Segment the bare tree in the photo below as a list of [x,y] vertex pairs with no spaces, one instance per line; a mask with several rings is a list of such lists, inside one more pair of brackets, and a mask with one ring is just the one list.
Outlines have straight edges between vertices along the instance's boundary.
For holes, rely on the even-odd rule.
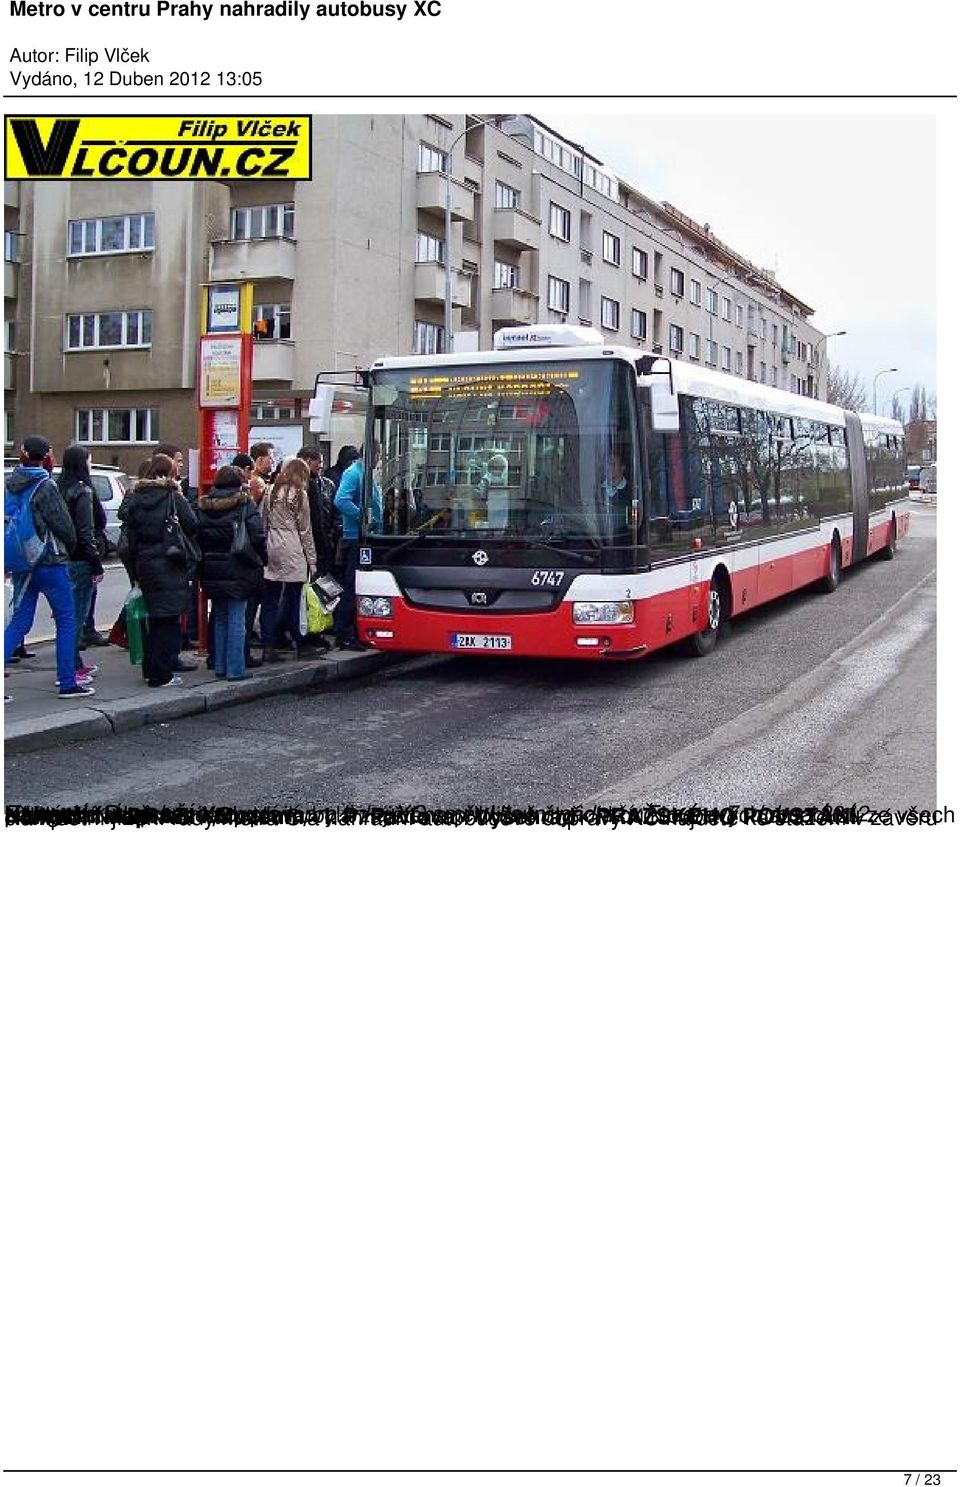
[[915,384],[911,398],[909,423],[926,422],[928,415],[927,411],[928,401],[927,390],[923,384]]
[[905,423],[905,410],[904,406],[901,402],[898,395],[894,395],[891,404],[891,409],[890,416],[893,420]]
[[853,411],[865,411],[867,404],[866,391],[858,374],[849,372],[842,368],[831,363],[828,368],[826,401],[840,407]]

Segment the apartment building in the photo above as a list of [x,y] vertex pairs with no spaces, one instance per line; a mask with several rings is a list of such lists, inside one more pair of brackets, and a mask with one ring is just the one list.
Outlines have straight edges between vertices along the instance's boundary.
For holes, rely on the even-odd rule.
[[[813,310],[691,218],[615,177],[601,161],[531,116],[333,115],[313,120],[314,179],[298,183],[48,182],[20,186],[16,208],[18,258],[5,263],[5,297],[16,354],[14,413],[5,426],[6,445],[39,428],[59,447],[75,438],[91,446],[95,457],[133,469],[157,439],[195,445],[195,357],[201,283],[249,279],[255,283],[255,424],[307,431],[307,406],[318,371],[348,371],[379,356],[444,350],[446,261],[451,265],[454,349],[490,349],[495,331],[506,325],[557,320],[596,326],[608,340],[672,355],[813,396],[824,391],[823,337],[809,324]],[[445,227],[448,170],[452,225],[448,244]]]

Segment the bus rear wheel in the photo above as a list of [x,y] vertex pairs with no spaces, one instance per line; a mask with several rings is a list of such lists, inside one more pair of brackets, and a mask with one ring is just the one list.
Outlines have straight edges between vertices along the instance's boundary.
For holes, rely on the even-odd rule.
[[839,537],[834,533],[830,547],[828,574],[820,581],[818,586],[821,592],[832,593],[838,588],[840,582],[841,568],[841,553]]
[[892,517],[890,525],[887,544],[879,551],[879,557],[883,560],[891,560],[895,557],[896,551],[897,539],[896,518]]
[[704,629],[688,638],[688,652],[696,657],[703,657],[713,651],[716,646],[724,618],[724,601],[721,586],[716,576],[712,579],[708,600],[707,623]]

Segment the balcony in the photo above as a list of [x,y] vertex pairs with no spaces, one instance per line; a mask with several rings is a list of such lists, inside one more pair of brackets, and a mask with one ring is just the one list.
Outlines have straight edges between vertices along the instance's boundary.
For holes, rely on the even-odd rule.
[[[441,264],[434,261],[415,264],[414,275],[414,293],[417,300],[441,304],[445,303],[445,267]],[[451,273],[452,291],[452,303],[454,307],[463,308],[470,306],[472,278],[456,268]]]
[[[447,182],[446,176],[440,172],[417,172],[417,209],[444,216],[445,209]],[[455,180],[451,180],[451,216],[454,221],[466,222],[472,220],[474,215],[474,194],[470,189]]]
[[234,240],[219,240],[212,243],[211,279],[216,281],[261,280],[293,280],[295,276],[296,242],[289,238],[266,237],[254,239]]
[[19,265],[5,260],[4,267],[4,299],[13,299],[17,297],[18,289],[18,273]]
[[494,321],[505,321],[522,324],[534,324],[537,318],[538,297],[529,291],[517,288],[503,287],[494,289],[491,295],[492,317]]
[[495,241],[523,251],[538,249],[540,245],[540,220],[517,208],[496,208],[493,214]]
[[288,340],[267,340],[254,341],[253,352],[253,382],[293,385],[295,377],[295,342]]
[[4,390],[8,392],[15,390],[16,384],[16,371],[15,356],[11,353],[5,352],[4,357]]

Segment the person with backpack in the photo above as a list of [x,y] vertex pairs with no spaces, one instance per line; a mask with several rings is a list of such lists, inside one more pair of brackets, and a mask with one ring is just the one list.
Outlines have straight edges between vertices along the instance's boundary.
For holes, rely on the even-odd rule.
[[14,608],[4,636],[5,667],[33,626],[39,596],[44,594],[50,605],[56,626],[56,662],[59,696],[63,698],[95,695],[90,683],[77,680],[75,608],[67,565],[76,545],[76,532],[59,488],[44,465],[51,455],[51,446],[43,436],[31,435],[22,442],[19,464],[5,478],[5,571],[12,574],[14,585]]
[[96,666],[84,665],[80,652],[83,628],[89,611],[93,589],[103,578],[103,567],[97,542],[94,492],[89,467],[89,452],[81,445],[69,445],[65,451],[57,483],[76,531],[76,547],[68,569],[73,596],[76,637],[75,670],[77,683],[90,683],[97,670]]
[[266,539],[260,514],[256,505],[249,497],[240,468],[228,464],[218,471],[212,489],[199,499],[199,538],[202,555],[201,580],[205,594],[212,600],[212,646],[215,673],[218,679],[241,680],[245,674],[247,601],[259,591],[267,555]]

